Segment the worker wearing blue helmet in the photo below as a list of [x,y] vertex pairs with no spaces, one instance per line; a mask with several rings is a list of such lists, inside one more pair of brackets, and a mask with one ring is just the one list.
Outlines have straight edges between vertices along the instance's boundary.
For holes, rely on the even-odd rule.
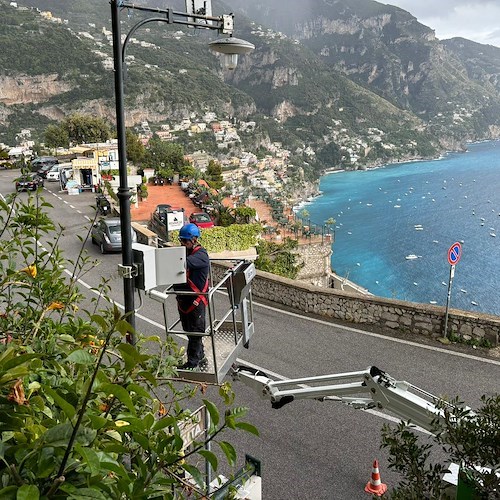
[[207,251],[199,244],[198,239],[201,235],[199,227],[192,223],[183,226],[179,232],[179,242],[186,248],[187,258],[187,283],[174,285],[174,290],[196,292],[192,294],[183,294],[177,295],[177,303],[181,322],[183,330],[188,333],[187,361],[178,367],[181,369],[190,370],[201,367],[207,363],[204,353],[203,342],[203,336],[189,335],[189,332],[205,332],[206,328],[205,321],[206,306],[208,305],[208,300],[205,294],[209,287],[209,269],[210,263]]

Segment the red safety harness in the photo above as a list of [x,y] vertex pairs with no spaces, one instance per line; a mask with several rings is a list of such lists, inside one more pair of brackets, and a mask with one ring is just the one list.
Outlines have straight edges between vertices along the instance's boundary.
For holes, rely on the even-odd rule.
[[[192,291],[200,294],[195,299],[191,305],[186,309],[182,309],[178,302],[178,310],[183,313],[187,314],[193,311],[201,302],[206,306],[208,305],[208,298],[203,294],[207,292],[209,288],[209,282],[208,277],[201,291],[189,277],[190,272],[188,268],[187,273],[187,283],[191,290]],[[203,247],[199,246],[192,249],[191,255],[195,253]]]

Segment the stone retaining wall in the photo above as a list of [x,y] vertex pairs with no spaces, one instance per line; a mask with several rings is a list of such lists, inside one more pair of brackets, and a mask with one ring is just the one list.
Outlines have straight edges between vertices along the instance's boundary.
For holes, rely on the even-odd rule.
[[[392,333],[403,332],[415,333],[434,338],[443,336],[445,313],[445,307],[415,303],[358,294],[351,292],[325,288],[298,282],[258,270],[252,284],[253,297],[262,298],[304,312],[310,312],[323,316],[363,325],[372,325]],[[451,333],[467,341],[488,342],[493,346],[497,346],[500,332],[500,317],[479,313],[450,309],[448,320],[448,337]],[[213,265],[213,274],[216,279],[220,279],[228,266],[218,263]]]

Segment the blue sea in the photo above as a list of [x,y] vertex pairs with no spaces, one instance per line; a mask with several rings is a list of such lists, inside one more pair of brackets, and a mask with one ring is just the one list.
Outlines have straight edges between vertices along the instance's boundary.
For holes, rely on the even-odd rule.
[[[321,226],[330,216],[335,219],[335,237],[331,262],[334,272],[366,288],[374,295],[414,302],[446,305],[450,268],[447,258],[449,247],[455,242],[461,242],[463,250],[460,261],[456,264],[449,307],[500,315],[500,294],[498,290],[500,282],[500,140],[469,144],[465,153],[451,153],[438,160],[395,164],[371,170],[334,173],[324,176],[319,184],[322,195],[304,207],[310,214],[311,221]],[[418,256],[412,259],[405,259],[408,255]]]

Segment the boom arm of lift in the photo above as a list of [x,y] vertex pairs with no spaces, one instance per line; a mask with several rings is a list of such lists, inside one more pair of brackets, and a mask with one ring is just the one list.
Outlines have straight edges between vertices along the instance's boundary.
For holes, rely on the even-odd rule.
[[444,419],[444,412],[438,405],[439,400],[444,404],[440,398],[425,391],[405,381],[398,381],[376,367],[372,366],[363,371],[349,372],[329,375],[283,380],[273,380],[263,372],[241,364],[235,364],[232,368],[232,379],[241,381],[250,387],[261,392],[263,398],[270,400],[273,408],[280,408],[297,399],[313,399],[321,401],[336,401],[344,403],[358,409],[384,409],[393,413],[401,418],[432,432],[432,422],[437,418]]

